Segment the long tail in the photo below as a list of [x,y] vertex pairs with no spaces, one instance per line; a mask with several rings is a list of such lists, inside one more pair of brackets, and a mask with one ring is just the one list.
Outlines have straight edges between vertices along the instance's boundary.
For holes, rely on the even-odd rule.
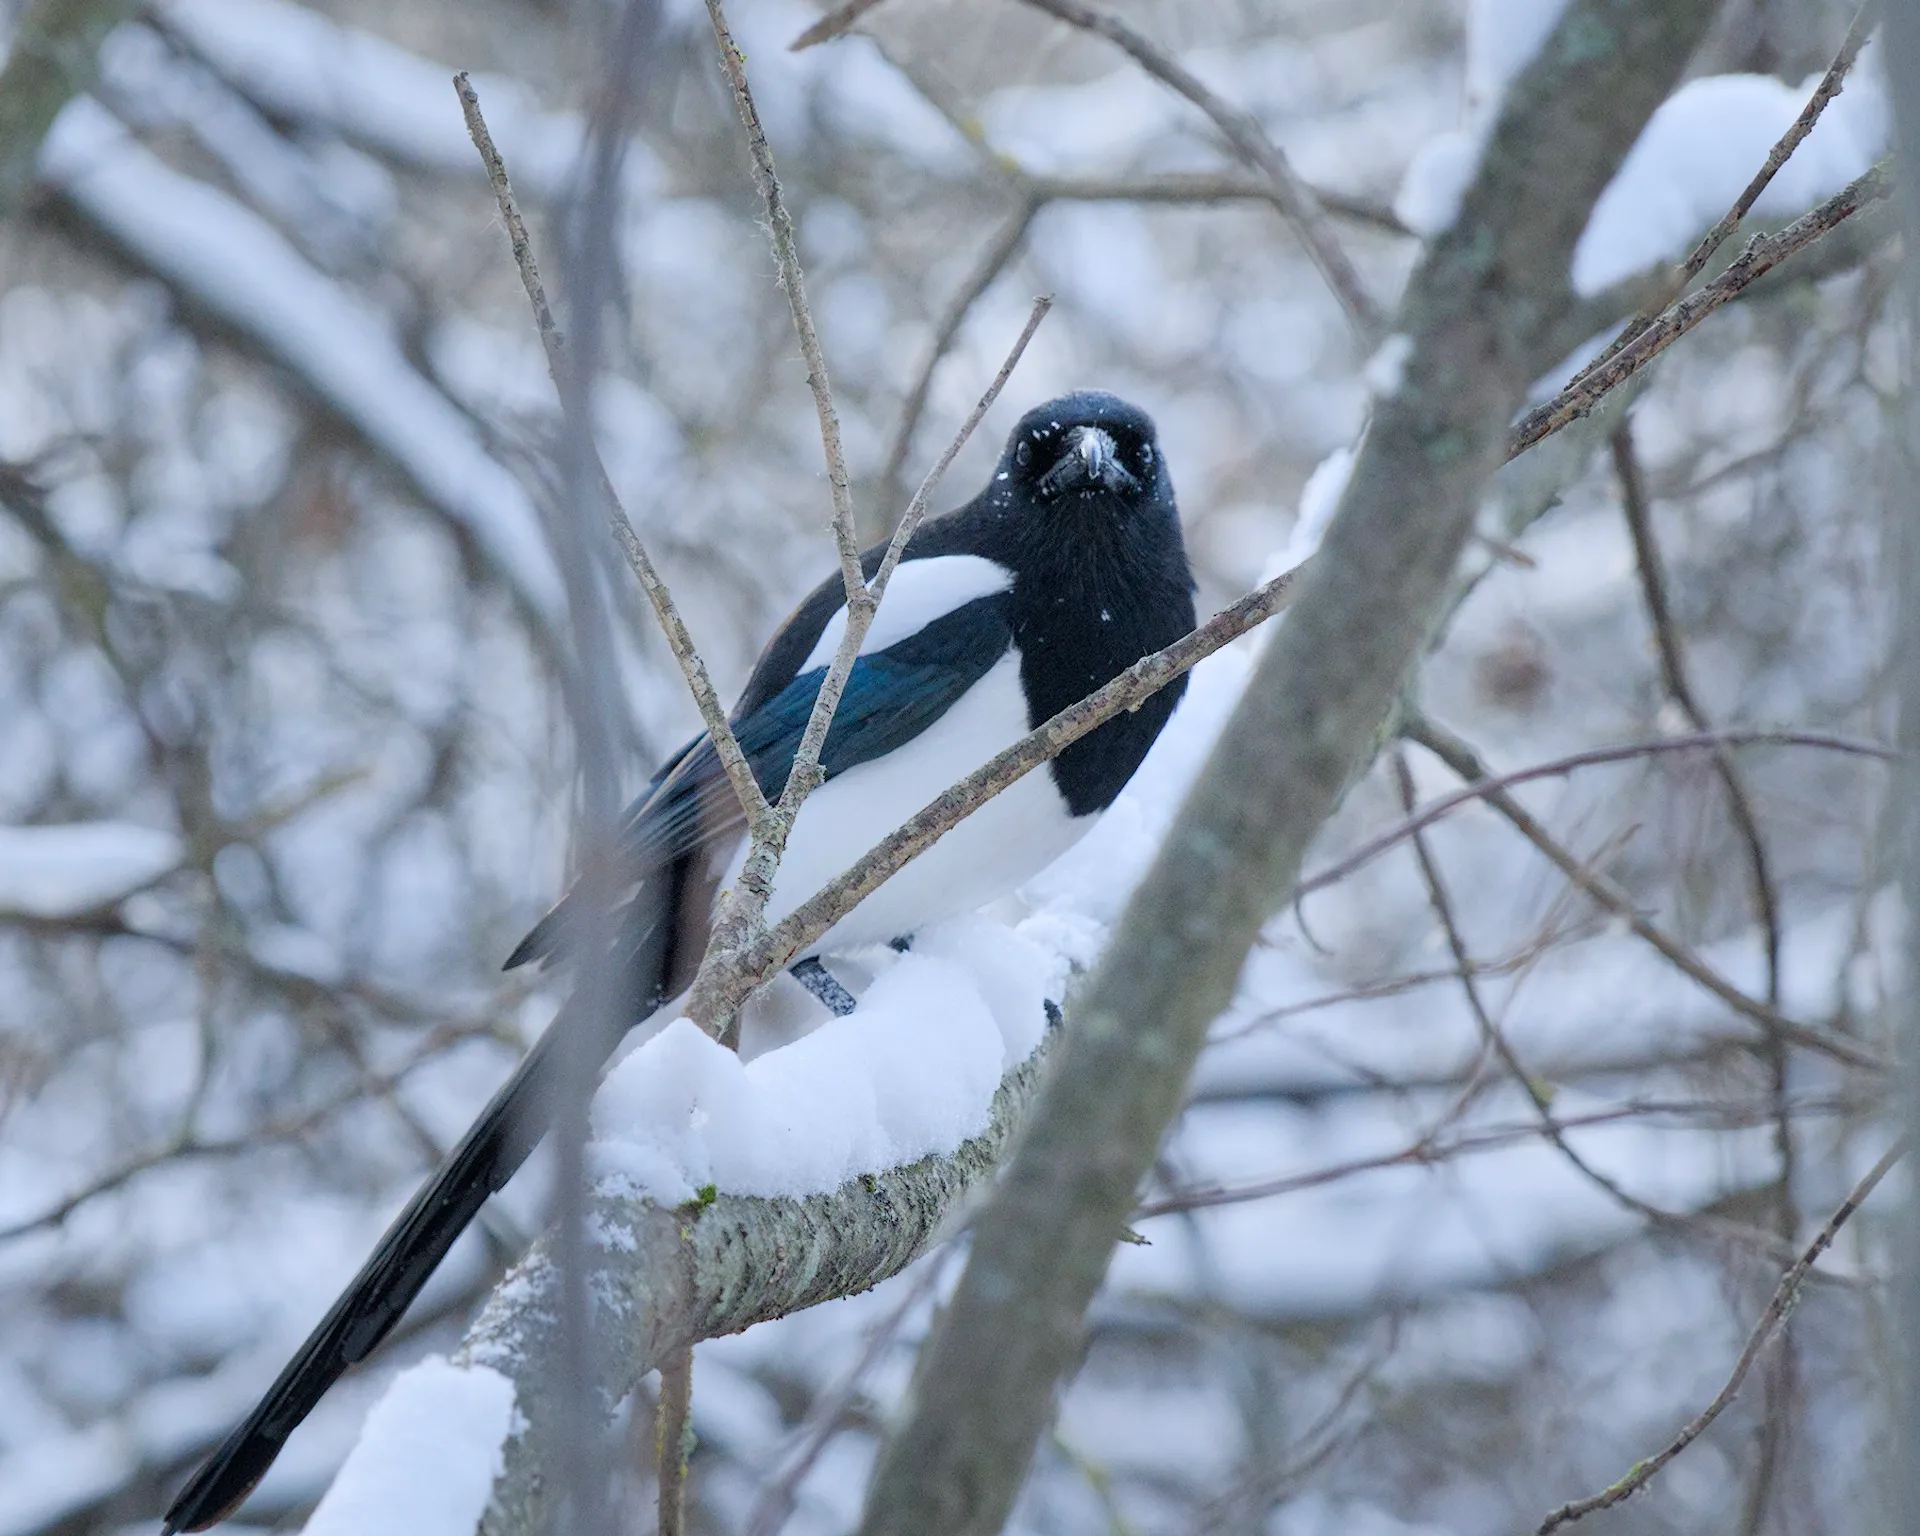
[[624,994],[645,1004],[636,1012],[620,1011],[617,1024],[593,1018],[578,996],[569,1001],[456,1147],[392,1223],[362,1268],[256,1406],[190,1479],[164,1516],[163,1536],[206,1529],[230,1515],[265,1474],[289,1436],[343,1372],[367,1356],[393,1329],[454,1242],[488,1198],[517,1172],[557,1116],[556,1095],[568,1051],[589,1050],[596,1068],[610,1056],[631,1023],[659,1004],[672,968],[669,942],[647,942],[654,934],[669,935],[674,924],[655,922],[629,959],[628,977],[639,983]]

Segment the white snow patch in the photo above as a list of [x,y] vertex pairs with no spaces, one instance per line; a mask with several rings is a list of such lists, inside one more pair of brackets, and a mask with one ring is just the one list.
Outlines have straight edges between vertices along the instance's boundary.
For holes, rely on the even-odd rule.
[[485,1366],[461,1369],[434,1355],[398,1375],[368,1417],[356,1446],[304,1529],[308,1536],[472,1536],[503,1466],[503,1449],[514,1420],[515,1392],[507,1378]]
[[1312,556],[1318,548],[1349,484],[1356,459],[1356,448],[1349,446],[1336,449],[1325,457],[1309,477],[1301,492],[1295,522],[1270,572],[1263,572],[1263,580],[1297,566]]
[[605,1180],[666,1205],[686,1202],[707,1184],[727,1194],[798,1198],[955,1149],[988,1126],[993,1098],[1006,1069],[1030,1054],[1044,1028],[1046,985],[1055,967],[1031,942],[984,918],[968,918],[922,931],[912,951],[876,977],[852,1014],[828,1021],[799,1040],[745,1062],[684,1019],[676,1020],[612,1070],[593,1101],[594,1169]]
[[147,886],[177,866],[184,856],[183,842],[174,834],[128,822],[96,822],[26,827],[0,827],[0,914],[52,919],[72,916],[120,899]]
[[1395,215],[1411,232],[1430,239],[1449,228],[1457,216],[1464,195],[1478,167],[1482,143],[1481,133],[1463,130],[1450,130],[1428,139],[1414,154],[1393,204]]
[[1467,77],[1466,121],[1462,128],[1435,135],[1417,150],[1406,171],[1394,203],[1395,214],[1412,232],[1429,239],[1450,227],[1458,215],[1461,201],[1477,170],[1483,145],[1498,115],[1507,85],[1535,59],[1565,8],[1565,0],[1475,0],[1468,13],[1466,31]]
[[1404,333],[1395,333],[1386,338],[1365,365],[1362,378],[1376,399],[1386,399],[1398,394],[1404,380],[1405,365],[1412,352],[1412,338]]
[[[1820,77],[1815,75],[1797,87],[1758,74],[1704,77],[1688,82],[1657,110],[1597,203],[1573,255],[1572,280],[1577,292],[1588,296],[1659,263],[1680,259],[1697,237],[1729,208],[1806,103]],[[1843,93],[1828,103],[1817,124],[1755,202],[1754,213],[1763,217],[1795,216],[1864,173],[1886,146],[1889,126],[1885,95],[1868,49],[1857,62]]]
[[1496,113],[1507,86],[1535,59],[1564,12],[1568,0],[1473,0],[1467,20],[1467,87],[1470,109],[1487,121]]
[[[1793,86],[1764,75],[1709,76],[1687,82],[1658,108],[1596,205],[1574,254],[1571,276],[1576,291],[1586,297],[1660,263],[1676,260],[1731,205],[1808,100],[1820,75]],[[1565,5],[1534,0],[1476,0],[1467,20],[1467,109],[1462,127],[1432,137],[1414,153],[1394,202],[1395,214],[1414,232],[1429,239],[1453,224],[1495,121],[1506,86],[1537,54]],[[1864,172],[1888,144],[1888,108],[1870,44],[1817,124],[1759,197],[1753,211],[1763,217],[1795,216]]]

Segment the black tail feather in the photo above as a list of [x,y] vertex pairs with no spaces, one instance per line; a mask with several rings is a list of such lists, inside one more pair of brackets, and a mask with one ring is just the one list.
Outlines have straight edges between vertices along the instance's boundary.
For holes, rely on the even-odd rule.
[[394,1328],[453,1244],[490,1196],[520,1168],[557,1116],[556,1097],[569,1051],[588,1051],[596,1067],[610,1056],[629,1027],[664,1001],[664,982],[672,970],[672,922],[648,922],[624,968],[629,985],[622,994],[638,1007],[617,1009],[615,1019],[595,1019],[579,994],[571,998],[452,1152],[387,1229],[372,1254],[253,1410],[194,1474],[164,1516],[164,1536],[207,1529],[233,1513],[267,1471],[291,1433],[346,1370],[367,1356]]

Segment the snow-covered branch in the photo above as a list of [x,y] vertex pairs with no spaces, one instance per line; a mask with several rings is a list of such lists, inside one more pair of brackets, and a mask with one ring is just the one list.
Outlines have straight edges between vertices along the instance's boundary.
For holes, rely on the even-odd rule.
[[[906,1166],[851,1178],[829,1192],[798,1198],[717,1194],[708,1186],[677,1208],[601,1187],[589,1211],[594,1243],[589,1288],[596,1301],[597,1391],[611,1410],[659,1361],[699,1340],[725,1335],[830,1299],[855,1295],[900,1272],[929,1247],[995,1166],[1036,1085],[1049,1050],[1050,1036],[1002,1077],[986,1128],[946,1154],[926,1156]],[[559,1271],[546,1239],[495,1290],[454,1359],[489,1390],[490,1372],[511,1382],[516,1418],[481,1529],[488,1536],[529,1536],[547,1528],[559,1395],[551,1378],[562,1317]],[[366,1480],[356,1466],[381,1459],[400,1428],[376,1415],[337,1483],[343,1499]],[[470,1485],[472,1457],[450,1456],[404,1469],[414,1490],[441,1476]],[[355,1527],[365,1536],[402,1528],[384,1520]],[[496,1421],[476,1414],[476,1434]]]

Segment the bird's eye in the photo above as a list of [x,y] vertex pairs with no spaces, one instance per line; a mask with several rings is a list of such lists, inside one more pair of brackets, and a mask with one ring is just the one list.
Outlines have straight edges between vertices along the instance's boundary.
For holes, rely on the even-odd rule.
[[1154,461],[1154,450],[1151,444],[1142,445],[1140,458],[1143,466],[1151,466]]
[[1032,456],[1032,445],[1026,441],[1022,441],[1016,446],[1015,457],[1017,465],[1024,467],[1030,463]]

